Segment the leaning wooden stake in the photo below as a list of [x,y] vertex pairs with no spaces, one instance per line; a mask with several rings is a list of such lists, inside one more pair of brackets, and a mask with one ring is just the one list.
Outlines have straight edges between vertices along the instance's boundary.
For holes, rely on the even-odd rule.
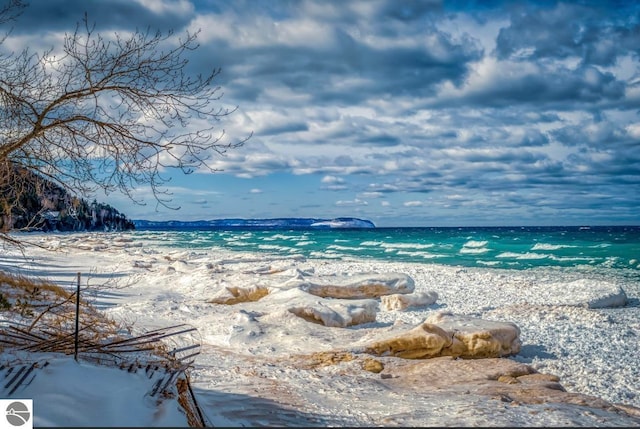
[[79,318],[80,296],[80,278],[81,274],[79,271],[77,274],[77,280],[76,303],[75,333],[74,350],[74,358],[77,362],[78,358],[79,333]]

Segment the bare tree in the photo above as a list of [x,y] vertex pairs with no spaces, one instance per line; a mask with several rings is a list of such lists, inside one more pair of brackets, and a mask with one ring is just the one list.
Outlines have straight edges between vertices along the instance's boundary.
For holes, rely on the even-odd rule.
[[[182,36],[139,30],[127,35],[111,34],[107,37],[98,33],[86,15],[73,33],[67,34],[57,56],[53,50],[38,54],[27,49],[19,53],[0,56],[0,164],[5,163],[5,172],[14,171],[9,165],[19,166],[53,181],[72,193],[86,195],[101,189],[108,193],[117,189],[139,204],[133,192],[140,185],[150,186],[158,204],[169,207],[171,199],[165,187],[168,178],[163,175],[164,168],[176,168],[187,174],[199,169],[209,169],[207,160],[243,144],[247,138],[224,143],[225,133],[218,128],[220,119],[232,113],[236,108],[220,107],[221,90],[212,83],[221,70],[216,68],[203,75],[190,75],[187,71],[187,55],[198,47],[195,34],[186,33]],[[4,13],[0,9],[0,22],[7,21],[20,4],[19,0],[12,0]]]

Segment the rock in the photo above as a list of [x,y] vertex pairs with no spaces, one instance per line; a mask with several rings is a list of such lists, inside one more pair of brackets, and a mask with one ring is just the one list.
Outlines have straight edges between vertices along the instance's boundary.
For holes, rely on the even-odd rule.
[[503,383],[510,384],[516,384],[521,382],[516,378],[512,376],[507,375],[503,375],[498,378],[498,381]]
[[384,368],[384,367],[383,363],[377,360],[370,358],[366,358],[362,363],[362,368],[367,371],[374,373],[380,373]]

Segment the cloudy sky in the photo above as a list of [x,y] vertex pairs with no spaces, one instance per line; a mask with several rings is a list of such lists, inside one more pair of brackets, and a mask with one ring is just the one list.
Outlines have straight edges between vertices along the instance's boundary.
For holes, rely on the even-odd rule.
[[377,226],[430,226],[640,224],[640,5],[632,1],[512,2],[490,1],[316,0],[223,1],[215,0],[33,0],[16,23],[7,46],[54,47],[87,11],[102,32],[150,28],[199,31],[200,48],[192,53],[189,66],[194,72],[219,67],[223,70],[216,83],[224,89],[223,106],[239,106],[236,112],[219,124],[231,140],[253,135],[243,146],[211,161],[220,172],[176,175],[170,185],[177,211],[157,207],[151,197],[140,207],[113,193],[104,199],[134,219],[190,219],[351,216],[371,219]]

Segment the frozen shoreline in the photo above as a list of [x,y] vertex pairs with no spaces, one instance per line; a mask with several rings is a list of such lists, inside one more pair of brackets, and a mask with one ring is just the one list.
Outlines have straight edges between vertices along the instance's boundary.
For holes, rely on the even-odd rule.
[[[324,352],[364,343],[386,331],[407,329],[421,323],[429,313],[439,309],[489,320],[514,322],[521,330],[522,350],[508,361],[527,364],[544,373],[556,374],[568,392],[597,396],[610,402],[640,407],[640,362],[636,352],[640,331],[640,285],[631,280],[569,270],[536,269],[521,271],[453,267],[440,265],[349,260],[331,261],[214,250],[173,250],[131,238],[128,234],[38,234],[24,237],[59,251],[54,253],[34,248],[26,249],[27,260],[17,251],[5,251],[0,258],[0,269],[42,277],[71,287],[78,271],[95,286],[107,282],[104,287],[90,287],[94,302],[111,317],[133,323],[134,329],[146,330],[178,323],[190,323],[200,331],[204,347],[194,366],[193,384],[211,414],[226,401],[230,410],[239,408],[241,395],[267,413],[269,398],[284,398],[282,403],[297,410],[289,419],[270,421],[298,425],[328,422],[320,417],[300,417],[306,413],[335,416],[328,424],[485,425],[537,425],[596,424],[591,416],[576,417],[577,410],[562,404],[543,417],[530,405],[503,408],[486,396],[445,395],[430,406],[449,410],[433,414],[425,404],[410,404],[418,400],[434,402],[409,386],[380,385],[379,375],[356,371],[355,362],[346,362],[308,372],[292,368],[292,356]],[[265,300],[227,305],[206,303],[219,290],[230,285],[260,284],[271,288],[306,274],[321,276],[390,272],[407,274],[415,281],[415,292],[437,291],[438,301],[433,305],[397,311],[378,310],[375,322],[349,328],[329,328],[310,323]],[[576,305],[590,298],[589,294],[580,292],[610,281],[623,288],[629,303],[623,308],[591,309]],[[394,405],[412,416],[398,417],[384,423],[386,416],[403,414],[384,407],[390,398],[396,398]],[[484,411],[468,415],[462,410],[473,402]],[[218,425],[238,425],[241,420],[225,422],[222,417]],[[383,358],[389,368],[399,365],[390,358]],[[603,424],[619,424],[607,415]]]

